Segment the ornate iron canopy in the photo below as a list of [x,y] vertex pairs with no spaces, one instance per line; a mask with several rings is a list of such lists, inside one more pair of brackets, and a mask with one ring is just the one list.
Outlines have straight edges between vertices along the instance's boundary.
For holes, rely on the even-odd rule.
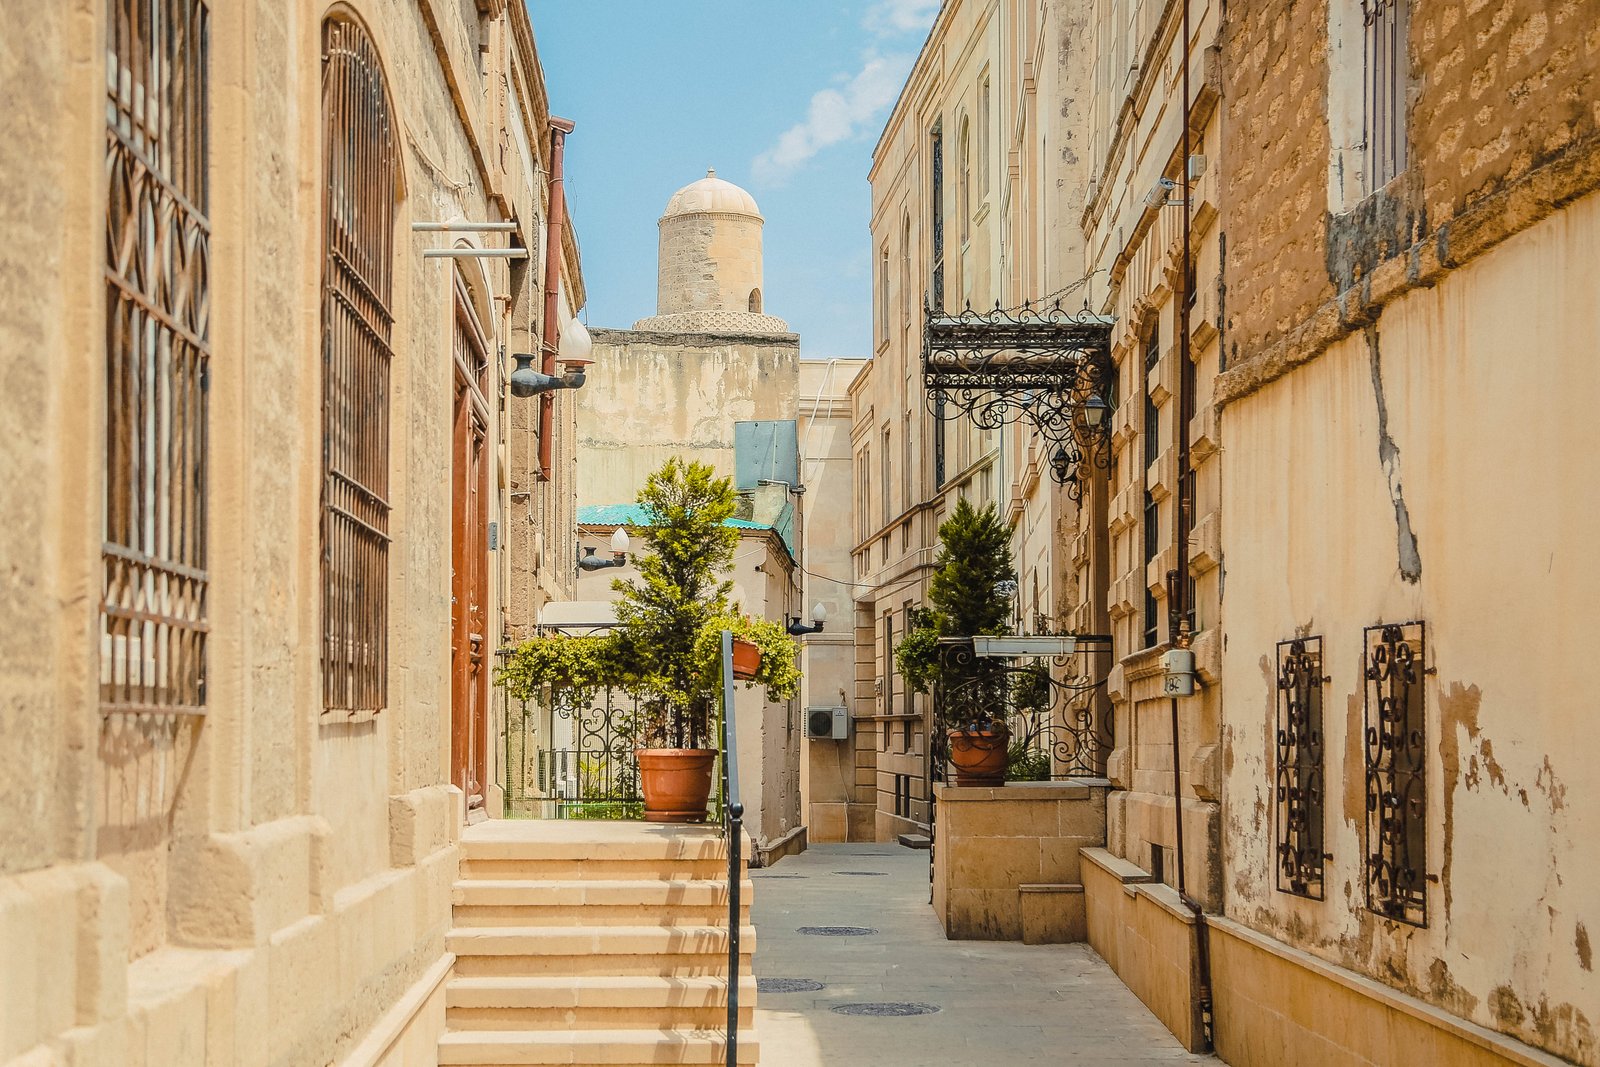
[[1028,422],[1045,442],[1054,480],[1066,486],[1073,499],[1080,499],[1085,479],[1080,470],[1086,461],[1102,470],[1109,462],[1108,427],[1113,367],[1110,357],[1110,335],[1115,319],[1087,311],[1069,312],[1058,303],[1038,309],[1025,302],[1020,308],[976,312],[969,306],[956,316],[925,307],[923,370],[928,410],[938,419],[968,417],[981,429],[996,429],[1008,423]]

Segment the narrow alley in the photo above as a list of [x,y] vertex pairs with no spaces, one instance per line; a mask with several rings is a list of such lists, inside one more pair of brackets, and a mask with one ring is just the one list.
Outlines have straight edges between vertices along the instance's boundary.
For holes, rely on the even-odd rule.
[[1219,1063],[1214,1057],[1189,1054],[1085,943],[1029,947],[1015,942],[947,941],[928,902],[928,853],[890,844],[821,844],[750,875],[756,889],[752,912],[758,940],[755,962],[759,991],[756,1018],[764,1063],[788,1067],[939,1064],[958,1065]]

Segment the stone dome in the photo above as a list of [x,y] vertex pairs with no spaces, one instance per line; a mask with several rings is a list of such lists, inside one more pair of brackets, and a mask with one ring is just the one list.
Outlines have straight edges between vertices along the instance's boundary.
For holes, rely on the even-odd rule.
[[668,202],[663,218],[686,215],[713,213],[745,215],[761,219],[760,211],[753,197],[745,190],[731,183],[716,177],[712,167],[705,177],[678,190]]

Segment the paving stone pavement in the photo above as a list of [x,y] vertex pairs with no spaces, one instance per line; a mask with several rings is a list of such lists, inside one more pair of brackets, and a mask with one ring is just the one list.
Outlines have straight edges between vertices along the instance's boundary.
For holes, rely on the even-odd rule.
[[[757,932],[755,970],[758,978],[814,979],[824,986],[815,992],[760,992],[755,1017],[764,1067],[879,1067],[899,1065],[1010,1067],[1014,1064],[1130,1065],[1221,1062],[1213,1057],[1188,1054],[1088,945],[1025,946],[1019,943],[947,941],[928,901],[928,854],[894,845],[817,845],[751,875],[756,887],[751,917]],[[848,1016],[832,1011],[838,1005],[875,1002],[937,1005],[937,1013],[908,1017]],[[864,936],[816,936],[796,932],[806,927],[871,927],[876,933]]]

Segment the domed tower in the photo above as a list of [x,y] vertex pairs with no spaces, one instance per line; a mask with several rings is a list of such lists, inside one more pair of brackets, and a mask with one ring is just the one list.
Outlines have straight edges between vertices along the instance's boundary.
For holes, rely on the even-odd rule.
[[763,314],[762,216],[750,193],[717,177],[713,168],[706,176],[673,194],[659,223],[658,314],[634,323],[635,330],[685,332],[788,333],[785,321]]

